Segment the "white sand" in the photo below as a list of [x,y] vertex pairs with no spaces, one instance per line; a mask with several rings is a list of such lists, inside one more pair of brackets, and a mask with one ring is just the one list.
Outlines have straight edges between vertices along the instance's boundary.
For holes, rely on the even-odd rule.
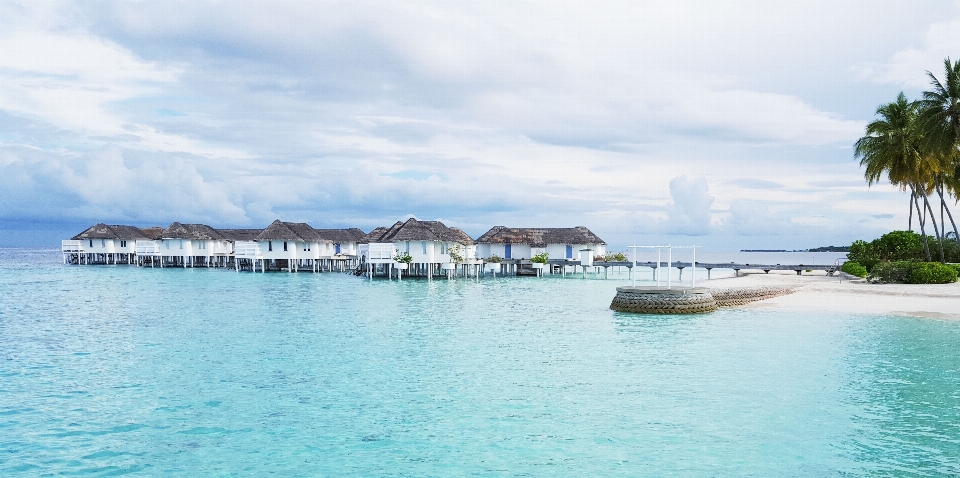
[[854,281],[836,276],[830,277],[823,272],[805,272],[799,277],[792,271],[772,271],[768,274],[748,272],[742,273],[740,277],[708,280],[697,284],[709,287],[739,287],[765,285],[778,286],[790,285],[802,287],[793,294],[751,303],[743,307],[771,309],[821,311],[879,314],[960,320],[960,283],[929,285],[895,284],[871,284],[861,280]]

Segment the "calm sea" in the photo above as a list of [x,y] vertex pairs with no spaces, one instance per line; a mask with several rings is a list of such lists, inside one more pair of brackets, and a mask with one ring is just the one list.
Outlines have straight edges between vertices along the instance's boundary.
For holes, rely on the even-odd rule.
[[282,476],[946,476],[960,474],[960,322],[880,316],[733,310],[682,318],[613,313],[607,307],[624,275],[607,281],[594,276],[439,280],[369,281],[343,274],[236,273],[231,270],[138,268],[126,266],[62,266],[57,251],[7,250],[0,251],[0,475],[119,475],[209,476],[274,474]]

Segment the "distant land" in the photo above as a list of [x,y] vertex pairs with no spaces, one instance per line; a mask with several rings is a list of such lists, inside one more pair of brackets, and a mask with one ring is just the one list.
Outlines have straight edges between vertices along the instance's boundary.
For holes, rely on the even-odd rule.
[[785,250],[763,249],[745,249],[739,251],[741,252],[761,252],[765,253],[776,252],[849,252],[849,246],[825,246],[803,250]]
[[815,248],[807,250],[809,252],[849,252],[849,246],[826,246],[822,247]]

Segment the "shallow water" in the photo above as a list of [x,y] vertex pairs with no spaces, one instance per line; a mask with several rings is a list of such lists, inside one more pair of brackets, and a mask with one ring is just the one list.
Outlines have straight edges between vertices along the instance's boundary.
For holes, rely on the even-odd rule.
[[437,280],[369,281],[343,274],[236,273],[231,270],[138,268],[127,266],[62,266],[57,251],[0,250],[0,474],[52,474],[247,475],[251,474],[393,476],[599,476],[942,476],[960,473],[960,323],[930,319],[739,310],[684,317],[629,315],[607,309],[619,280],[568,277]]

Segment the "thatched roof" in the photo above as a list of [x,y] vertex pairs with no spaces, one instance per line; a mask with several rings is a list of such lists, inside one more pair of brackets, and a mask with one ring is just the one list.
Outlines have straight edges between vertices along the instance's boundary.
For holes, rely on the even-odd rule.
[[365,244],[373,242],[379,242],[380,238],[384,236],[389,229],[385,227],[378,227],[373,230],[362,237],[358,242],[362,244]]
[[361,230],[356,228],[351,228],[347,229],[314,229],[323,240],[335,243],[339,243],[360,242],[367,234]]
[[162,231],[162,239],[185,239],[208,240],[225,240],[226,238],[217,230],[209,226],[202,224],[183,224],[175,222]]
[[460,229],[455,227],[450,227],[450,231],[458,235],[461,239],[455,242],[465,245],[470,245],[474,244],[474,240],[470,236]]
[[163,228],[157,226],[153,226],[148,228],[142,228],[140,229],[143,234],[147,236],[148,239],[154,240],[158,240],[162,238]]
[[463,231],[451,229],[439,221],[420,221],[414,218],[410,218],[405,223],[398,222],[389,228],[377,228],[365,237],[363,242],[387,242],[420,241],[457,242],[465,245],[474,243]]
[[331,242],[322,238],[312,227],[305,223],[293,223],[276,220],[257,236],[258,241],[272,240],[283,241],[306,242]]
[[534,247],[545,247],[549,244],[606,244],[605,242],[585,227],[580,226],[571,228],[509,228],[502,226],[495,226],[476,240],[477,243],[492,244],[529,244]]
[[119,225],[107,225],[103,223],[99,223],[74,236],[71,240],[104,239],[135,240],[140,239],[148,239],[151,238],[138,228],[133,226]]
[[263,232],[263,229],[216,229],[226,240],[233,242],[242,241],[256,241],[259,234]]

